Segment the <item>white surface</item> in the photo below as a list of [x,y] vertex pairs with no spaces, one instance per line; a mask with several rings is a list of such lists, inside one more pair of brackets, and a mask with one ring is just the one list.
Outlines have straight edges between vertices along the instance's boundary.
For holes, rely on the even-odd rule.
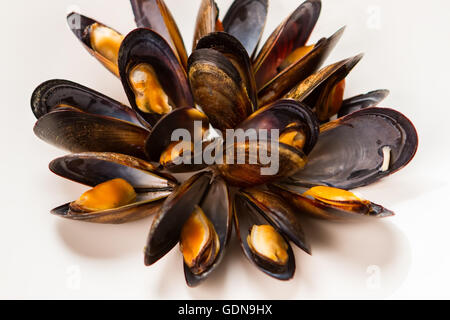
[[[307,231],[313,250],[312,258],[296,249],[297,269],[295,279],[285,283],[269,278],[250,265],[244,258],[234,240],[220,268],[200,288],[190,289],[185,286],[180,253],[177,248],[152,267],[144,267],[142,252],[152,218],[120,226],[86,224],[62,220],[49,214],[49,209],[78,197],[84,188],[53,175],[46,169],[50,160],[65,153],[50,146],[34,137],[32,128],[35,121],[28,104],[33,88],[47,79],[66,78],[93,88],[121,101],[127,102],[120,82],[87,54],[65,25],[65,14],[74,3],[82,12],[116,28],[124,33],[135,28],[129,1],[71,0],[35,1],[2,1],[0,5],[2,38],[0,91],[2,112],[0,131],[1,150],[0,216],[0,298],[135,298],[139,299],[206,298],[289,298],[450,298],[448,291],[450,263],[448,252],[450,215],[447,202],[449,192],[448,93],[450,21],[448,17],[449,1],[325,0],[321,17],[310,41],[330,35],[343,25],[347,25],[346,32],[328,62],[363,52],[367,55],[348,78],[347,96],[379,88],[388,88],[392,93],[383,105],[393,107],[407,115],[415,123],[420,139],[419,151],[411,164],[400,172],[374,185],[358,190],[364,196],[395,211],[397,215],[391,219],[364,224],[307,222]],[[165,0],[183,33],[186,45],[190,46],[199,1]],[[271,1],[265,37],[302,1],[296,0]],[[224,14],[232,0],[217,1]]]

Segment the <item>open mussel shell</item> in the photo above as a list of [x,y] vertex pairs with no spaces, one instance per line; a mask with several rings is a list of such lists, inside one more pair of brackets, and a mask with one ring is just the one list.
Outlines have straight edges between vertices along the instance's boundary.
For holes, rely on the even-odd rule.
[[[249,187],[261,185],[272,182],[279,179],[288,177],[304,167],[306,163],[306,156],[302,151],[288,145],[272,140],[253,140],[249,141],[239,141],[225,145],[223,164],[219,164],[215,167],[230,185],[241,187]],[[226,158],[231,156],[231,160]]]
[[119,71],[117,65],[95,50],[91,44],[90,35],[91,30],[90,29],[92,25],[97,24],[108,28],[120,34],[115,30],[95,20],[75,12],[72,12],[67,17],[67,22],[69,27],[75,35],[83,44],[87,51],[99,61],[103,65],[111,72],[119,78]]
[[196,49],[213,49],[225,55],[233,65],[239,73],[242,79],[248,96],[253,106],[253,109],[256,109],[257,103],[257,94],[256,85],[253,73],[253,68],[249,57],[245,49],[239,41],[230,34],[223,32],[215,32],[203,37],[198,41]]
[[90,152],[68,155],[55,159],[50,163],[49,167],[52,172],[67,179],[93,187],[101,183],[118,178],[122,178],[132,185],[136,192],[163,191],[172,191],[177,185],[175,178],[168,175],[157,172],[155,167],[146,161],[133,157],[121,154],[113,153],[103,153]]
[[113,209],[97,211],[93,212],[73,213],[70,208],[71,202],[51,210],[51,213],[68,219],[91,222],[116,224],[123,223],[140,219],[157,212],[161,206],[165,198],[172,192],[176,185],[176,181],[172,177],[158,175],[150,164],[142,160],[125,155],[110,153],[83,153],[69,155],[53,160],[49,166],[51,170],[58,175],[71,180],[93,187],[104,182],[117,178],[121,178],[127,181],[134,189],[137,194],[137,198],[133,203]]
[[276,76],[278,68],[288,55],[297,48],[304,46],[309,38],[314,28],[320,14],[321,8],[321,0],[309,0],[301,4],[271,35],[261,49],[254,63],[257,88],[261,88],[269,81]]
[[245,48],[249,56],[253,57],[255,53],[263,33],[264,28],[266,21],[268,9],[268,0],[235,0],[228,10],[223,20],[224,31],[238,39]]
[[34,127],[34,133],[41,139],[57,147],[73,152],[114,152],[138,157],[139,158],[145,158],[144,145],[149,131],[130,122],[104,116],[91,114],[72,108],[61,108],[44,115],[39,118]]
[[[288,280],[293,277],[295,270],[295,258],[292,248],[282,230],[270,220],[266,219],[264,215],[262,215],[258,208],[254,206],[247,196],[240,193],[235,195],[234,204],[234,219],[237,235],[240,241],[241,247],[245,255],[249,260],[253,264],[262,271],[270,276],[280,280]],[[263,259],[253,252],[248,243],[247,239],[254,225],[271,225],[283,238],[287,245],[287,249],[288,261],[283,265],[279,265],[267,259]]]
[[258,92],[259,105],[263,106],[280,98],[286,94],[295,86],[307,78],[318,70],[334,48],[341,37],[346,27],[340,29],[330,37],[321,39],[309,53],[296,62],[287,67],[265,84]]
[[214,0],[201,0],[201,2],[198,13],[196,21],[196,26],[194,32],[193,46],[192,48],[194,52],[198,41],[203,37],[213,32],[222,30],[217,30],[217,28],[219,11],[217,5]]
[[358,95],[344,100],[338,114],[338,118],[345,116],[353,112],[366,108],[371,107],[375,107],[389,95],[389,90],[383,89],[372,91],[365,94]]
[[[203,135],[209,128],[209,124],[208,119],[205,114],[194,108],[179,108],[166,115],[156,124],[148,137],[145,146],[146,153],[149,159],[154,162],[160,163],[160,158],[163,152],[168,148],[170,144],[178,140],[174,141],[172,136],[177,130],[181,129],[190,134],[191,143],[195,143],[195,140],[202,141]],[[194,157],[191,158],[191,164],[184,164],[182,163],[176,164],[176,160],[182,160],[180,159],[174,159],[170,162],[163,165],[165,169],[167,169],[173,172],[196,171],[206,167],[202,163],[194,164],[195,156],[196,155],[192,154]],[[197,146],[201,153],[202,146]],[[196,131],[196,124],[200,125]]]
[[[236,128],[248,133],[255,132],[254,136],[249,135],[246,140],[233,138],[225,141],[223,164],[218,164],[217,168],[228,183],[236,186],[247,187],[264,184],[281,178],[290,176],[304,167],[307,156],[316,143],[319,132],[318,123],[316,118],[309,108],[294,100],[280,100],[270,105],[257,111]],[[286,141],[280,142],[280,136],[288,130],[294,130],[304,137],[304,143],[301,147]],[[272,137],[272,130],[278,130],[278,137]]]
[[265,107],[258,110],[238,126],[238,129],[248,130],[249,129],[263,129],[267,130],[267,137],[270,138],[271,130],[276,129],[281,133],[290,126],[294,125],[300,128],[305,136],[305,142],[302,151],[307,155],[311,152],[317,141],[319,134],[319,124],[316,117],[310,108],[297,101],[286,99],[279,100]]
[[182,65],[186,70],[187,62],[187,54],[181,34],[175,21],[170,11],[163,0],[130,0],[135,18],[136,24],[139,28],[147,28],[153,30],[164,38],[177,56]]
[[317,218],[332,220],[353,219],[365,216],[381,218],[394,215],[393,212],[377,204],[370,202],[360,205],[355,204],[353,207],[347,206],[348,207],[335,205],[330,202],[326,202],[318,200],[312,197],[305,196],[303,193],[293,190],[287,186],[279,185],[270,185],[269,189],[282,197],[287,202],[301,212]]
[[403,115],[395,110],[383,108],[366,108],[326,124],[322,126],[318,142],[309,156],[309,160],[305,168],[285,181],[289,184],[309,187],[317,185],[325,185],[347,190],[367,185],[395,172],[405,166],[415,155],[418,145],[418,136],[413,124]]
[[253,111],[252,103],[245,89],[245,83],[240,74],[231,61],[223,54],[216,50],[207,48],[195,50],[190,57],[188,63],[188,76],[195,102],[199,105],[208,117],[213,127],[222,130],[235,128],[238,124],[247,118]]
[[359,55],[343,60],[328,66],[313,74],[300,83],[284,96],[288,98],[303,102],[314,110],[320,121],[328,121],[332,115],[330,110],[323,109],[328,105],[325,102],[335,85],[342,81],[362,58],[364,54],[359,54]]
[[132,109],[96,91],[71,81],[55,79],[47,81],[38,86],[32,94],[31,103],[32,110],[37,119],[59,108],[70,107],[83,111],[87,113],[99,115],[117,119],[129,122],[139,126],[145,126],[150,130],[150,126],[143,121],[140,116],[135,113]]
[[208,219],[211,221],[218,236],[220,245],[220,248],[213,264],[200,274],[194,274],[186,264],[184,264],[184,271],[187,284],[192,287],[199,285],[204,280],[213,272],[220,263],[223,257],[231,235],[232,227],[233,210],[230,195],[227,186],[223,179],[219,177],[215,177],[208,188],[204,197],[199,205]]
[[132,204],[114,209],[105,210],[94,212],[80,213],[72,214],[70,208],[70,203],[65,204],[52,210],[51,213],[58,216],[72,220],[106,224],[120,224],[137,220],[147,217],[156,213],[159,211],[164,201],[171,192],[169,191],[157,191],[143,194],[138,194],[136,201]]
[[241,190],[241,194],[245,196],[252,206],[258,210],[263,216],[280,230],[282,231],[287,238],[307,253],[311,255],[311,249],[305,238],[305,234],[298,216],[290,205],[285,202],[283,198],[272,192],[267,190],[263,190],[255,188]]
[[144,261],[147,266],[151,265],[157,261],[166,254],[178,243],[183,225],[188,219],[194,211],[195,206],[199,204],[203,197],[210,183],[211,178],[211,174],[207,172],[202,172],[193,176],[176,189],[165,201],[158,214],[155,218],[153,222],[149,233],[145,250],[145,256]]
[[151,124],[156,123],[161,117],[161,115],[142,111],[136,104],[136,96],[134,91],[131,86],[129,76],[134,67],[142,64],[151,67],[154,71],[163,90],[168,97],[171,108],[189,107],[193,107],[193,101],[184,69],[168,44],[162,37],[155,32],[149,29],[141,28],[133,31],[128,34],[122,43],[119,54],[119,68],[121,80],[130,103],[134,110],[142,116],[145,120]]

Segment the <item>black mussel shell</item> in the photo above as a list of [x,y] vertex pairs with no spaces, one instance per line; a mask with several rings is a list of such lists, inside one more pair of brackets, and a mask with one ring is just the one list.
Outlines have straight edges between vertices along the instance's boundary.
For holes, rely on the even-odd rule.
[[[183,129],[190,133],[191,140],[194,144],[196,137],[201,142],[203,138],[203,134],[209,129],[209,124],[208,119],[205,114],[194,108],[179,108],[163,117],[154,127],[147,140],[145,146],[146,153],[149,159],[153,162],[160,163],[160,158],[162,154],[173,141],[172,138],[173,133],[176,133],[176,129]],[[174,172],[198,171],[206,166],[202,162],[195,164],[195,154],[190,164],[165,164],[164,168]],[[195,127],[196,122],[201,124],[200,128],[202,132],[196,132]],[[202,146],[197,146],[200,151]],[[196,135],[202,135],[197,137]]]
[[[282,230],[271,221],[266,219],[251,203],[246,196],[238,193],[235,197],[234,204],[234,218],[237,236],[239,237],[241,247],[245,255],[251,263],[255,265],[259,269],[270,276],[280,280],[288,280],[293,277],[295,270],[295,258],[292,248],[289,243]],[[253,253],[248,244],[247,239],[253,225],[272,225],[284,239],[288,246],[287,253],[289,258],[285,265],[281,266],[266,260]]]
[[188,61],[188,75],[193,95],[196,103],[201,107],[203,112],[208,116],[209,120],[213,127],[222,130],[230,129],[234,128],[251,114],[253,110],[252,103],[245,89],[245,83],[240,74],[233,64],[225,55],[214,49],[198,49],[193,52]]
[[[348,190],[370,184],[399,170],[412,160],[418,147],[418,136],[413,124],[403,115],[396,110],[381,108],[366,108],[326,124],[322,126],[318,142],[309,156],[309,160],[305,168],[287,180],[288,184],[303,186],[325,185]],[[387,170],[381,170],[385,161],[383,148],[390,148]]]
[[332,51],[341,37],[346,27],[340,29],[329,38],[323,38],[316,44],[312,50],[301,59],[287,67],[265,84],[258,92],[259,105],[263,106],[280,98],[286,94],[295,86],[317,71]]
[[213,49],[220,52],[227,57],[239,73],[244,83],[245,89],[249,98],[252,102],[253,110],[257,108],[257,94],[256,85],[253,73],[253,68],[249,57],[245,49],[239,41],[231,35],[223,32],[214,32],[202,38],[198,41],[196,49]]
[[129,74],[133,67],[141,63],[149,64],[153,68],[164,91],[166,93],[173,108],[188,107],[193,107],[193,101],[184,69],[168,44],[162,37],[155,32],[149,29],[141,28],[133,31],[128,34],[122,43],[119,54],[119,69],[121,80],[130,103],[133,109],[145,119],[149,123],[153,125],[162,117],[155,113],[147,113],[140,110],[136,104],[136,99],[135,94],[129,83]]
[[282,230],[283,234],[291,241],[307,253],[311,255],[311,249],[305,238],[305,234],[298,216],[295,212],[294,209],[279,196],[271,191],[254,188],[242,190],[241,194],[245,196],[253,207],[259,211],[263,216],[280,230]]
[[41,139],[55,146],[75,153],[80,152],[114,152],[133,156],[145,159],[144,145],[149,132],[145,129],[141,127],[125,121],[98,115],[94,115],[70,108],[63,108],[41,116],[34,126],[34,133]]
[[231,235],[232,229],[232,224],[233,210],[230,195],[225,181],[219,177],[215,177],[211,183],[203,199],[199,205],[205,214],[214,226],[216,232],[219,238],[220,248],[214,263],[206,270],[200,274],[196,274],[192,273],[188,266],[184,263],[184,270],[186,281],[191,288],[198,285],[208,277],[217,267],[220,263],[223,257]]
[[371,107],[375,107],[389,95],[389,90],[383,89],[372,91],[365,94],[358,95],[344,100],[338,114],[338,118],[345,116],[353,112],[366,108]]
[[258,90],[277,75],[277,69],[289,54],[297,48],[304,46],[308,40],[312,32],[319,17],[321,9],[321,0],[308,0],[303,3],[273,32],[260,51],[254,63],[256,82]]
[[98,92],[71,81],[55,79],[47,81],[38,86],[32,94],[31,103],[32,110],[37,119],[52,111],[65,106],[69,106],[80,110],[87,113],[99,115],[114,118],[132,123],[139,126],[144,126],[150,130],[150,127],[143,119],[130,108]]
[[186,70],[187,62],[187,55],[183,40],[180,32],[171,13],[163,0],[130,0],[135,18],[136,24],[139,28],[147,28],[153,30],[164,38],[171,47],[173,51],[178,57],[180,62]]
[[223,20],[224,31],[233,36],[240,41],[245,48],[249,56],[253,57],[255,53],[263,33],[264,28],[266,21],[268,9],[268,0],[235,0],[228,10]]
[[367,216],[370,217],[382,218],[394,215],[393,212],[377,204],[371,202],[369,206],[362,206],[354,210],[346,210],[345,208],[319,201],[311,197],[304,196],[302,193],[292,190],[289,186],[275,185],[270,185],[269,189],[275,193],[280,195],[283,199],[297,209],[302,213],[305,213],[313,217],[329,220],[333,220],[354,219]]
[[251,129],[264,129],[268,130],[268,138],[270,138],[270,130],[275,129],[282,131],[292,123],[297,123],[298,126],[301,126],[306,137],[306,141],[302,151],[307,155],[311,152],[317,141],[319,134],[319,124],[316,117],[309,107],[306,106],[299,102],[288,99],[282,99],[284,100],[279,100],[265,107],[258,110],[237,127],[240,129],[246,130]]
[[172,249],[179,241],[181,231],[184,224],[194,211],[195,206],[199,204],[203,197],[210,183],[211,178],[211,174],[207,172],[202,172],[193,176],[174,191],[165,201],[158,214],[153,221],[149,234],[145,251],[145,265],[149,266],[157,261]]
[[155,167],[146,161],[133,157],[121,154],[111,153],[100,153],[90,152],[88,153],[72,154],[61,157],[54,160],[50,163],[49,167],[52,172],[67,179],[74,181],[93,187],[107,181],[118,178],[122,178],[132,185],[136,192],[165,191],[172,191],[177,184],[175,178],[161,173],[157,172]]

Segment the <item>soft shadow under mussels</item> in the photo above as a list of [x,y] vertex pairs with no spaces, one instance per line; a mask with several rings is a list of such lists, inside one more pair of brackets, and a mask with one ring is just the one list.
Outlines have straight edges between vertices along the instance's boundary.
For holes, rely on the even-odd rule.
[[149,217],[138,221],[117,225],[106,225],[67,220],[57,220],[56,227],[59,235],[66,245],[77,254],[95,259],[111,259],[120,257],[142,251],[153,217]]
[[[304,227],[313,251],[312,257],[294,247],[297,268],[293,279],[286,281],[278,281],[267,276],[250,264],[243,255],[237,238],[234,233],[221,265],[199,287],[186,289],[185,292],[195,299],[236,299],[245,298],[246,288],[251,288],[253,299],[291,299],[297,296],[324,297],[328,294],[335,298],[353,296],[366,297],[387,297],[399,287],[406,277],[410,264],[411,254],[408,241],[399,229],[388,221],[370,218],[341,222],[324,221],[302,216]],[[180,253],[171,251],[160,263],[164,263],[165,273],[172,275],[158,281],[158,291],[161,297],[171,298],[174,292],[179,292],[180,283],[184,284],[184,277],[182,267],[182,257]],[[383,273],[381,288],[377,291],[367,287],[367,268],[374,265]],[[324,283],[322,271],[331,268],[325,277],[330,280],[340,279],[334,283]],[[319,271],[313,267],[321,263],[328,264]],[[235,289],[232,296],[226,287],[231,286]],[[334,290],[329,290],[331,286],[335,286]],[[345,265],[345,270],[338,269]]]
[[[399,229],[386,219],[373,219],[369,218],[352,221],[334,222],[314,219],[302,215],[302,220],[306,235],[312,247],[312,257],[294,247],[296,258],[296,271],[293,279],[286,282],[273,279],[264,274],[248,262],[241,250],[237,237],[234,232],[222,262],[210,276],[196,288],[184,288],[185,284],[183,269],[183,258],[177,246],[158,263],[167,276],[154,279],[155,286],[150,290],[157,290],[160,298],[169,298],[181,297],[186,293],[195,299],[237,299],[244,298],[250,287],[255,299],[291,299],[299,295],[323,297],[329,290],[330,283],[324,283],[323,276],[332,281],[337,280],[332,284],[338,292],[341,285],[343,291],[359,297],[386,297],[393,293],[403,282],[409,269],[411,254],[408,241]],[[103,225],[58,219],[56,226],[59,236],[70,249],[77,254],[95,259],[113,259],[142,251],[153,216],[142,220],[120,225]],[[366,286],[366,268],[375,264],[383,273],[383,281],[381,290],[371,292]],[[323,263],[328,264],[319,271],[314,267]],[[235,294],[231,296],[227,286],[233,286]],[[152,277],[151,266],[147,276]],[[323,269],[328,270],[326,275],[322,275]],[[331,297],[341,297],[338,294]],[[181,286],[185,289],[180,291]]]
[[[401,230],[386,219],[380,219],[365,217],[352,221],[332,221],[318,220],[302,216],[306,234],[313,248],[313,254],[327,260],[330,273],[330,277],[343,277],[333,285],[336,285],[335,293],[342,289],[346,296],[365,298],[376,297],[380,298],[387,297],[400,287],[407,275],[411,264],[411,248],[408,240]],[[372,286],[369,279],[373,272],[380,272],[380,283]],[[316,286],[312,283],[317,294],[325,288],[321,288],[324,284],[320,283]]]

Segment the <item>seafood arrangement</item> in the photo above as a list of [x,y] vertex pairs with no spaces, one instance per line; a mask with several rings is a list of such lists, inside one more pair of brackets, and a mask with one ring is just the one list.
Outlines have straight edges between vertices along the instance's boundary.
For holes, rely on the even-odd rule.
[[[261,271],[276,279],[287,280],[293,277],[295,269],[294,245],[311,255],[311,249],[302,227],[302,214],[323,219],[346,220],[360,217],[377,218],[392,216],[394,212],[352,193],[352,189],[371,184],[403,168],[416,155],[418,136],[412,123],[398,111],[377,106],[388,94],[388,90],[377,90],[344,100],[345,78],[361,59],[361,54],[326,66],[322,66],[344,32],[343,28],[311,45],[308,41],[318,20],[322,5],[320,0],[306,0],[276,28],[264,44],[260,44],[268,10],[268,0],[235,0],[221,21],[218,8],[213,0],[201,0],[191,52],[189,56],[174,18],[163,0],[130,0],[138,28],[125,35],[95,20],[77,13],[68,14],[68,24],[85,49],[121,81],[129,102],[128,106],[82,85],[66,80],[49,80],[38,86],[32,94],[31,107],[37,121],[33,131],[39,138],[71,153],[50,162],[49,168],[55,174],[92,188],[72,201],[52,210],[51,214],[68,219],[99,223],[120,224],[154,215],[145,248],[144,265],[152,265],[178,245],[184,264],[184,273],[188,286],[197,286],[211,274],[223,259],[231,236],[236,233],[245,257]],[[278,136],[260,136],[230,143],[222,141],[219,146],[249,157],[252,150],[273,152],[272,143],[276,138],[279,166],[275,174],[265,175],[260,172],[269,165],[258,156],[247,162],[232,161],[181,163],[179,158],[194,158],[197,153],[193,143],[172,141],[174,131],[181,128],[195,135],[195,123],[200,124],[201,132],[224,133],[228,130],[278,130]],[[217,147],[217,141],[204,134],[200,148]],[[191,173],[185,182],[176,178],[178,173]]]

